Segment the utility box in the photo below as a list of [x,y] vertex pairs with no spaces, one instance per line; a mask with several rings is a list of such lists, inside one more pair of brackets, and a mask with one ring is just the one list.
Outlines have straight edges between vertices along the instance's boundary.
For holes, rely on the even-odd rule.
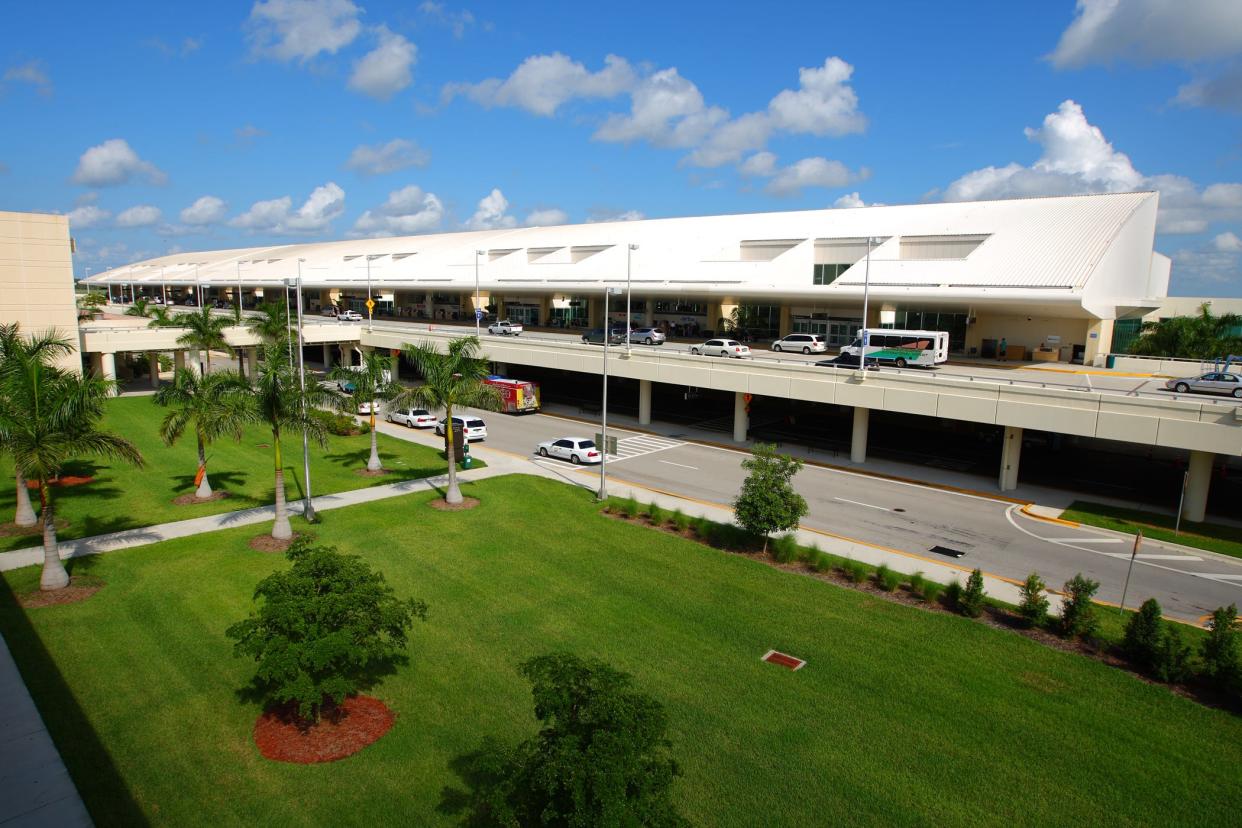
[[[465,443],[462,426],[454,422],[451,426],[452,430],[452,434],[454,461],[459,463],[463,461],[465,453],[464,449]],[[445,450],[447,456],[448,448],[448,433],[446,430],[445,441]]]

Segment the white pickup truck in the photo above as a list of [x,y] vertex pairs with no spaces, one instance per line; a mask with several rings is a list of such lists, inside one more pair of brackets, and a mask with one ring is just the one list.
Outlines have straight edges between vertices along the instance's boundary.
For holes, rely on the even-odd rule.
[[490,335],[508,335],[519,336],[523,331],[523,325],[506,320],[493,322],[489,325],[487,330]]

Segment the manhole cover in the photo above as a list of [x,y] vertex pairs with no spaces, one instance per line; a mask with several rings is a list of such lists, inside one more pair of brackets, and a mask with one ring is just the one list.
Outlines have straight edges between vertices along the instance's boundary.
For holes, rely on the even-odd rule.
[[895,507],[891,511],[899,513],[903,513],[907,510],[901,507]]
[[770,650],[760,658],[765,662],[785,667],[792,671],[797,671],[806,665],[806,661],[774,650]]
[[962,551],[939,545],[931,547],[930,552],[954,558],[962,558],[966,553]]

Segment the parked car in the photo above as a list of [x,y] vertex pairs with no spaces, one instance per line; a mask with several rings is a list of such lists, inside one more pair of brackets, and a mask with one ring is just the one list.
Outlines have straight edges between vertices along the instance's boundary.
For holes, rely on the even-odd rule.
[[1181,393],[1196,392],[1228,394],[1236,398],[1242,399],[1242,375],[1230,372],[1210,372],[1197,377],[1168,380],[1165,385],[1166,389]]
[[729,339],[711,339],[701,345],[691,346],[690,354],[724,357],[744,358],[750,356],[751,352],[749,347],[735,340]]
[[502,320],[489,324],[487,330],[490,335],[506,335],[519,336],[523,331],[523,325],[519,323],[515,323],[508,320]]
[[436,426],[437,418],[426,409],[410,408],[412,409],[390,410],[386,417],[388,422],[404,425],[410,428],[432,428]]
[[[590,344],[604,344],[605,330],[601,328],[589,330],[582,334],[582,342]],[[608,344],[619,345],[624,343],[624,331],[614,329],[608,335]]]
[[666,337],[662,331],[653,327],[631,328],[629,339],[630,343],[640,343],[646,345],[660,345],[664,344]]
[[322,309],[322,315],[342,321],[362,321],[363,317],[360,313],[351,309],[340,309],[334,306],[328,306]]
[[[372,412],[372,401],[359,401],[357,408],[357,413],[360,415],[370,415]],[[378,414],[380,409],[380,404],[377,400],[375,403],[375,413]]]
[[543,457],[554,457],[560,459],[568,460],[575,465],[586,464],[597,464],[602,462],[602,457],[595,444],[591,439],[576,437],[566,437],[539,443],[537,450],[539,455]]
[[345,394],[351,395],[355,393],[356,387],[352,381],[343,379],[336,380],[336,386],[339,391]]
[[776,352],[789,351],[800,352],[804,354],[823,353],[828,350],[827,342],[824,338],[816,334],[800,333],[793,333],[774,341],[771,345],[771,350]]
[[[469,417],[453,416],[455,425],[461,426],[463,435],[467,441],[484,440],[486,436],[486,428],[483,420],[476,417]],[[440,436],[445,435],[447,419],[442,419],[436,424],[435,433]]]

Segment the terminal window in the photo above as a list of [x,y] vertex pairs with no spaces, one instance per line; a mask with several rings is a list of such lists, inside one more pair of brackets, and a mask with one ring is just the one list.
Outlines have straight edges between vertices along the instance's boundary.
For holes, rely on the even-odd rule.
[[831,284],[843,273],[852,266],[849,264],[814,264],[813,284],[818,285],[826,285]]

